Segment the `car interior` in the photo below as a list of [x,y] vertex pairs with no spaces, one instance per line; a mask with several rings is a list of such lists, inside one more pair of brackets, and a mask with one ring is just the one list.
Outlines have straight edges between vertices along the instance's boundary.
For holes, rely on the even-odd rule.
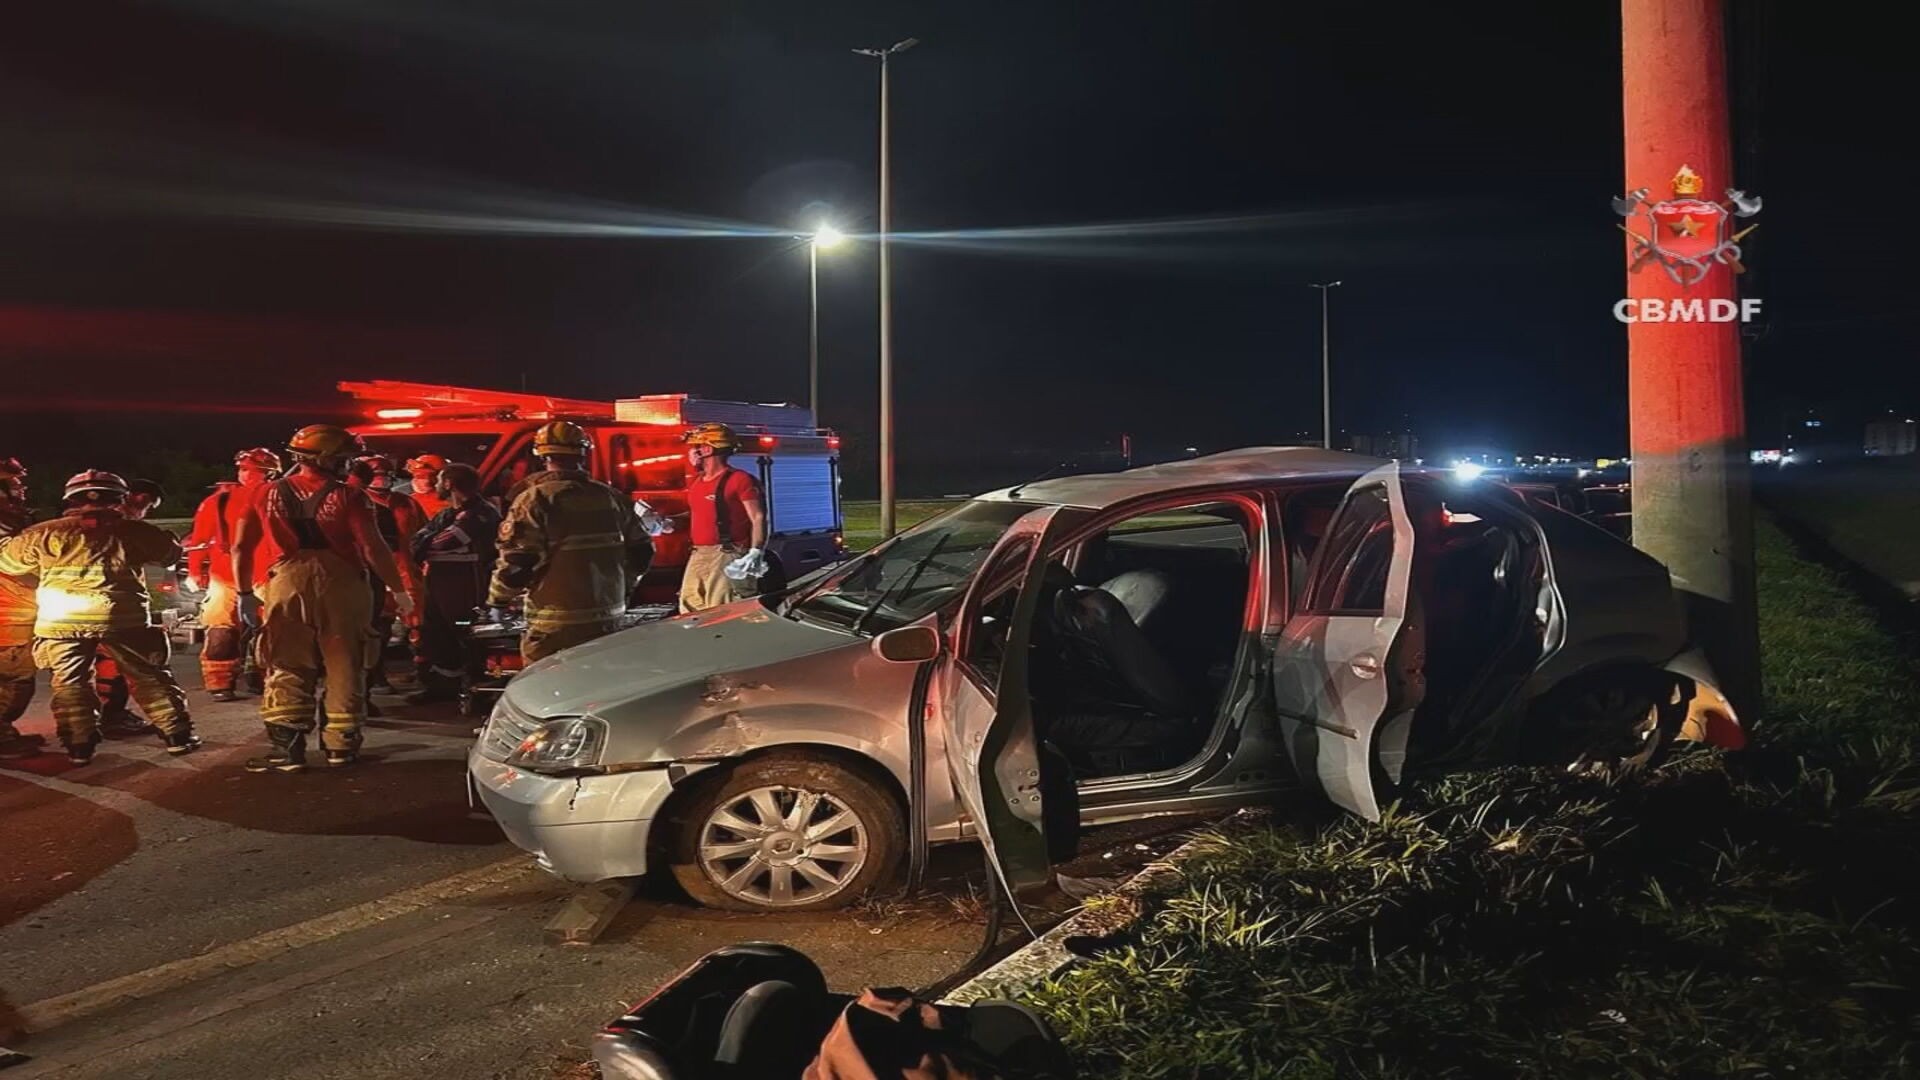
[[[1412,751],[1417,759],[1436,756],[1461,737],[1466,717],[1461,710],[1490,679],[1530,669],[1539,654],[1541,628],[1534,613],[1542,563],[1530,532],[1517,527],[1512,508],[1502,509],[1496,489],[1408,484],[1404,493],[1416,533],[1415,556],[1411,567],[1410,633],[1421,635],[1418,642],[1402,642],[1424,650],[1424,693],[1414,715]],[[1361,541],[1342,553],[1347,566],[1314,567],[1313,558],[1346,494],[1342,486],[1302,491],[1289,498],[1282,512],[1293,612],[1312,610],[1328,581],[1339,580],[1339,592],[1362,598],[1355,608],[1378,607],[1383,600],[1391,552],[1391,522],[1383,517],[1374,526],[1378,542]]]
[[1082,780],[1174,768],[1192,758],[1205,742],[1231,680],[1249,588],[1249,520],[1239,503],[1212,504],[1157,511],[1114,524],[1048,564],[1034,630],[1030,685],[1038,727]]

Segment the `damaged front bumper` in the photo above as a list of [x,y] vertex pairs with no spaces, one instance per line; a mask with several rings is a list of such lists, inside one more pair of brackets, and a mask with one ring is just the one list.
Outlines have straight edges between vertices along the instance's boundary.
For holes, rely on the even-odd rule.
[[547,776],[486,759],[476,746],[469,754],[468,767],[476,791],[509,840],[530,853],[543,868],[564,879],[584,883],[645,874],[649,832],[675,785],[667,768],[647,769],[607,775]]

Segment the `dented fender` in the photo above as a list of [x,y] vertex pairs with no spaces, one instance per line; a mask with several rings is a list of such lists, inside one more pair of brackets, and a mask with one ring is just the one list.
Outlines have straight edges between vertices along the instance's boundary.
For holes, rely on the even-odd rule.
[[1681,677],[1691,688],[1687,715],[1678,738],[1701,742],[1727,749],[1743,749],[1747,743],[1747,735],[1735,709],[1719,686],[1710,663],[1699,649],[1690,649],[1668,661],[1664,669]]

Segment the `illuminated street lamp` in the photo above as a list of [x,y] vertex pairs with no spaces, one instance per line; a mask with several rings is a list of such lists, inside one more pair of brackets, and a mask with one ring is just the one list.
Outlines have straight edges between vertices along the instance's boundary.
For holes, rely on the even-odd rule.
[[1343,282],[1335,280],[1327,283],[1314,283],[1310,286],[1321,291],[1322,301],[1323,431],[1323,448],[1332,449],[1332,435],[1329,333],[1328,298],[1331,288],[1340,286]]
[[891,215],[890,168],[889,58],[918,44],[918,38],[907,38],[884,48],[854,49],[854,53],[879,60],[880,71],[879,236],[879,303],[880,407],[879,430],[880,488],[880,531],[883,539],[891,538],[896,532],[896,508],[892,360],[891,295],[889,250]]
[[846,235],[829,223],[822,222],[808,238],[810,303],[809,374],[809,392],[808,403],[816,425],[821,423],[819,411],[819,317],[818,256],[821,251],[830,251],[845,241]]

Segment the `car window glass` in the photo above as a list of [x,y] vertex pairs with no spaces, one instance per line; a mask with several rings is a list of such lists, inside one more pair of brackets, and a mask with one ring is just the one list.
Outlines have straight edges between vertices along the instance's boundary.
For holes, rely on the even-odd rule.
[[918,526],[858,560],[798,601],[798,610],[874,633],[916,621],[958,596],[1009,526],[1034,508],[1033,504],[996,500],[976,500]]
[[1394,551],[1393,525],[1387,493],[1383,487],[1369,487],[1354,494],[1341,509],[1327,538],[1309,593],[1308,608],[1319,613],[1376,614],[1384,610],[1386,589]]
[[[1005,587],[973,613],[974,621],[968,630],[963,661],[978,677],[981,687],[991,695],[997,685],[1011,628],[1011,617],[1020,593],[1020,588]],[[1022,537],[1008,544],[999,558],[983,568],[983,581],[990,582],[1016,574],[1025,563],[1035,541],[1033,537]]]

